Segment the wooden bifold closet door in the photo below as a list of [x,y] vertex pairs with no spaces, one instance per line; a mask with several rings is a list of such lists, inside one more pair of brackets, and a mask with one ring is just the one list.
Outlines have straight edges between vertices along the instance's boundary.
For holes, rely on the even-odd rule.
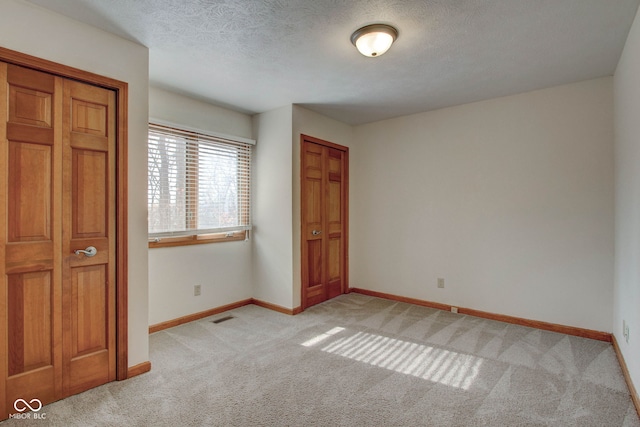
[[115,174],[115,95],[112,91],[45,73],[0,62],[0,420],[15,412],[15,399],[38,399],[44,404],[113,380],[116,376],[115,327],[115,206],[116,179]]
[[301,141],[301,186],[302,246],[301,255],[302,277],[302,307],[306,308],[347,292],[348,288],[348,256],[348,148],[302,134]]

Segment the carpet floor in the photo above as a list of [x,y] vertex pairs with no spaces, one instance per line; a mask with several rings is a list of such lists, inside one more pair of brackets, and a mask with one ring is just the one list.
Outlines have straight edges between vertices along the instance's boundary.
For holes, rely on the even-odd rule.
[[[151,372],[123,382],[114,382],[43,407],[46,420],[6,420],[0,426],[437,426],[605,426],[640,427],[639,421],[611,344],[350,293],[311,308],[298,315],[289,316],[251,305],[150,335]],[[234,317],[218,324],[211,321],[229,316]]]

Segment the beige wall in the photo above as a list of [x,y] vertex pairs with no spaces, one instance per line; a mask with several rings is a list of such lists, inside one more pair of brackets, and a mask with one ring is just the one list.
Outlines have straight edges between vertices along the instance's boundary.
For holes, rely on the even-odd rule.
[[254,164],[252,185],[253,221],[252,241],[253,249],[253,297],[274,304],[287,308],[293,308],[292,293],[293,277],[292,256],[292,182],[291,178],[292,162],[291,130],[292,126],[292,106],[287,106],[272,111],[256,115],[253,119],[254,131],[257,143],[254,149]]
[[[616,156],[616,255],[613,330],[636,388],[640,390],[640,79],[640,11],[632,27],[614,77]],[[627,344],[622,332],[623,319],[629,324],[630,339]]]
[[[242,300],[252,298],[251,269],[252,244],[248,241],[149,249],[149,324],[152,325]],[[151,87],[149,93],[149,117],[197,129],[246,138],[252,138],[252,124],[250,116],[189,98],[175,93]],[[194,296],[194,287],[197,283],[201,285],[201,296]]]
[[[351,286],[503,314],[602,331],[611,331],[613,287],[613,149],[612,78],[604,78],[359,126],[354,130],[357,155],[351,158]],[[445,278],[445,289],[437,289],[437,278]]]
[[147,219],[146,196],[147,181],[146,166],[146,142],[148,111],[148,49],[136,44],[20,0],[1,0],[0,5],[0,46],[119,80],[129,83],[128,127],[129,133],[128,171],[129,211],[128,285],[129,290],[129,367],[148,360],[148,283],[147,260]]

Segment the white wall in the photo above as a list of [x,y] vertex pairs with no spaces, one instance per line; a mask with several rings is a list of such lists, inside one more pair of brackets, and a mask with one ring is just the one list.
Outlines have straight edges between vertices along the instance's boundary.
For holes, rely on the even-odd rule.
[[0,5],[0,46],[119,80],[129,83],[128,127],[129,133],[128,174],[129,201],[128,205],[129,221],[128,275],[129,297],[129,367],[148,360],[148,323],[147,228],[146,189],[147,185],[146,166],[146,143],[148,108],[148,49],[136,44],[20,0],[1,0]]
[[[613,332],[616,337],[636,388],[640,388],[640,79],[640,11],[632,27],[614,77],[615,115],[616,214],[615,249],[616,253]],[[630,339],[628,344],[623,337],[622,330],[623,318],[629,325]]]
[[293,308],[292,223],[292,181],[291,177],[292,161],[291,131],[292,127],[292,106],[288,106],[257,115],[253,117],[254,135],[257,143],[254,149],[254,162],[252,186],[253,194],[253,229],[252,233],[253,251],[253,297],[260,300],[287,308]]
[[301,155],[300,150],[300,138],[301,134],[307,135],[337,144],[350,147],[350,156],[353,156],[353,127],[309,110],[300,106],[293,105],[293,129],[292,152],[293,210],[292,214],[293,224],[293,301],[294,307],[299,307],[301,303],[301,239],[300,172]]
[[[252,297],[251,276],[251,243],[241,241],[187,246],[149,249],[149,324],[152,325]],[[252,124],[250,116],[202,102],[174,93],[152,87],[149,91],[149,113],[150,117],[193,128],[252,139]],[[193,290],[196,284],[201,284],[201,296],[194,296]]]
[[253,139],[252,128],[252,120],[251,116],[204,102],[173,92],[150,86],[149,91],[149,112],[150,118],[159,119],[202,130],[227,135]]
[[[612,78],[604,78],[359,126],[355,131],[357,155],[352,157],[351,252],[351,286],[503,314],[602,331],[611,331],[613,288],[613,149]],[[445,278],[445,289],[436,288],[438,277]]]

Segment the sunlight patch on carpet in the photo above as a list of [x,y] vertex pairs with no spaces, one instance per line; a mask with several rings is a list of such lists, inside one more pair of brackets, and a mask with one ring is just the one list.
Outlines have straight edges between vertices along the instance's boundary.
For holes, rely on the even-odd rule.
[[306,347],[310,347],[319,343],[320,342],[325,340],[331,336],[336,334],[346,329],[342,327],[336,327],[332,329],[331,330],[317,336],[301,344]]
[[[352,335],[339,338],[321,348],[322,351],[390,370],[446,385],[466,390],[470,388],[479,373],[483,359],[475,356],[401,340],[364,332],[358,332]],[[336,327],[301,344],[307,347],[311,347],[345,330],[345,328]]]

